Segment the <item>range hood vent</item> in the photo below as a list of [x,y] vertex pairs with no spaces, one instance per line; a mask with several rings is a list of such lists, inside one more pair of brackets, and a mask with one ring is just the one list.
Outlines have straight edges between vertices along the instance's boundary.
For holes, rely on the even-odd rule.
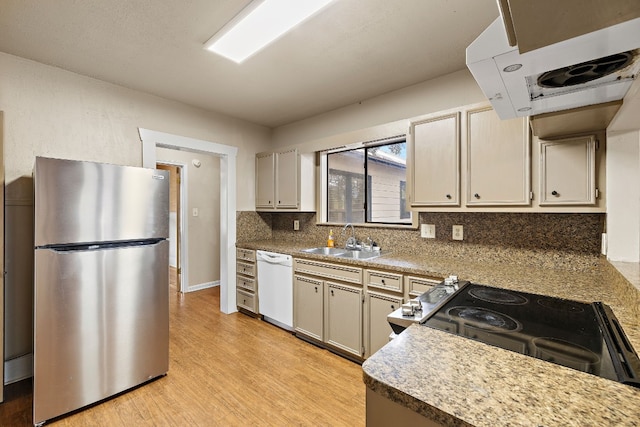
[[614,101],[622,99],[640,71],[640,17],[622,23],[521,54],[516,46],[509,46],[503,20],[498,17],[467,49],[467,65],[485,95],[489,99],[500,118],[507,119],[565,110]]

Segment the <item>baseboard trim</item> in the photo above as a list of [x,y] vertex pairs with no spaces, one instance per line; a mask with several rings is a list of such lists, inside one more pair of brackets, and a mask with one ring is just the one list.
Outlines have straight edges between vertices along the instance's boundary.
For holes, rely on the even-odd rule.
[[30,353],[4,362],[4,384],[7,385],[33,376],[33,354]]
[[192,292],[209,288],[217,286],[219,286],[221,281],[217,280],[216,281],[208,282],[190,286],[188,287],[187,292]]

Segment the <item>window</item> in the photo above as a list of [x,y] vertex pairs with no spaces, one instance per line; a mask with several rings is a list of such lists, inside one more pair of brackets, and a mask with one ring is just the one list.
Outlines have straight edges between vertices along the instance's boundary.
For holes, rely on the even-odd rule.
[[406,209],[406,139],[397,137],[390,143],[327,153],[326,158],[326,209],[326,218],[328,222],[343,223],[368,223],[411,224],[411,212]]

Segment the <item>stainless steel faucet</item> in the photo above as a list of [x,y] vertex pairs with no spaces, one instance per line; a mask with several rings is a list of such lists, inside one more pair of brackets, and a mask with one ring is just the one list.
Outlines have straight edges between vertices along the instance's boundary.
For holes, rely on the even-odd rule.
[[340,234],[344,234],[347,228],[351,226],[352,233],[351,237],[348,238],[345,243],[345,249],[348,249],[353,250],[358,249],[357,244],[357,240],[355,236],[355,230],[352,224],[351,223],[347,223],[343,228]]

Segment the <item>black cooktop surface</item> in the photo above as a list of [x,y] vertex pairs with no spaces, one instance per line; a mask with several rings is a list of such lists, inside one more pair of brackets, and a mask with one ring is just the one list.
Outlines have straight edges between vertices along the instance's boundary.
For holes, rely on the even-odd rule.
[[[600,303],[591,304],[470,283],[459,290],[436,313],[426,320],[425,325],[540,359],[617,381],[621,380],[617,372],[621,369],[618,362],[612,360],[610,348],[620,344],[611,341],[608,331],[609,320],[602,320]],[[615,348],[612,353],[618,358]],[[632,353],[637,361],[637,357],[631,348]],[[607,311],[613,314],[607,306]]]

